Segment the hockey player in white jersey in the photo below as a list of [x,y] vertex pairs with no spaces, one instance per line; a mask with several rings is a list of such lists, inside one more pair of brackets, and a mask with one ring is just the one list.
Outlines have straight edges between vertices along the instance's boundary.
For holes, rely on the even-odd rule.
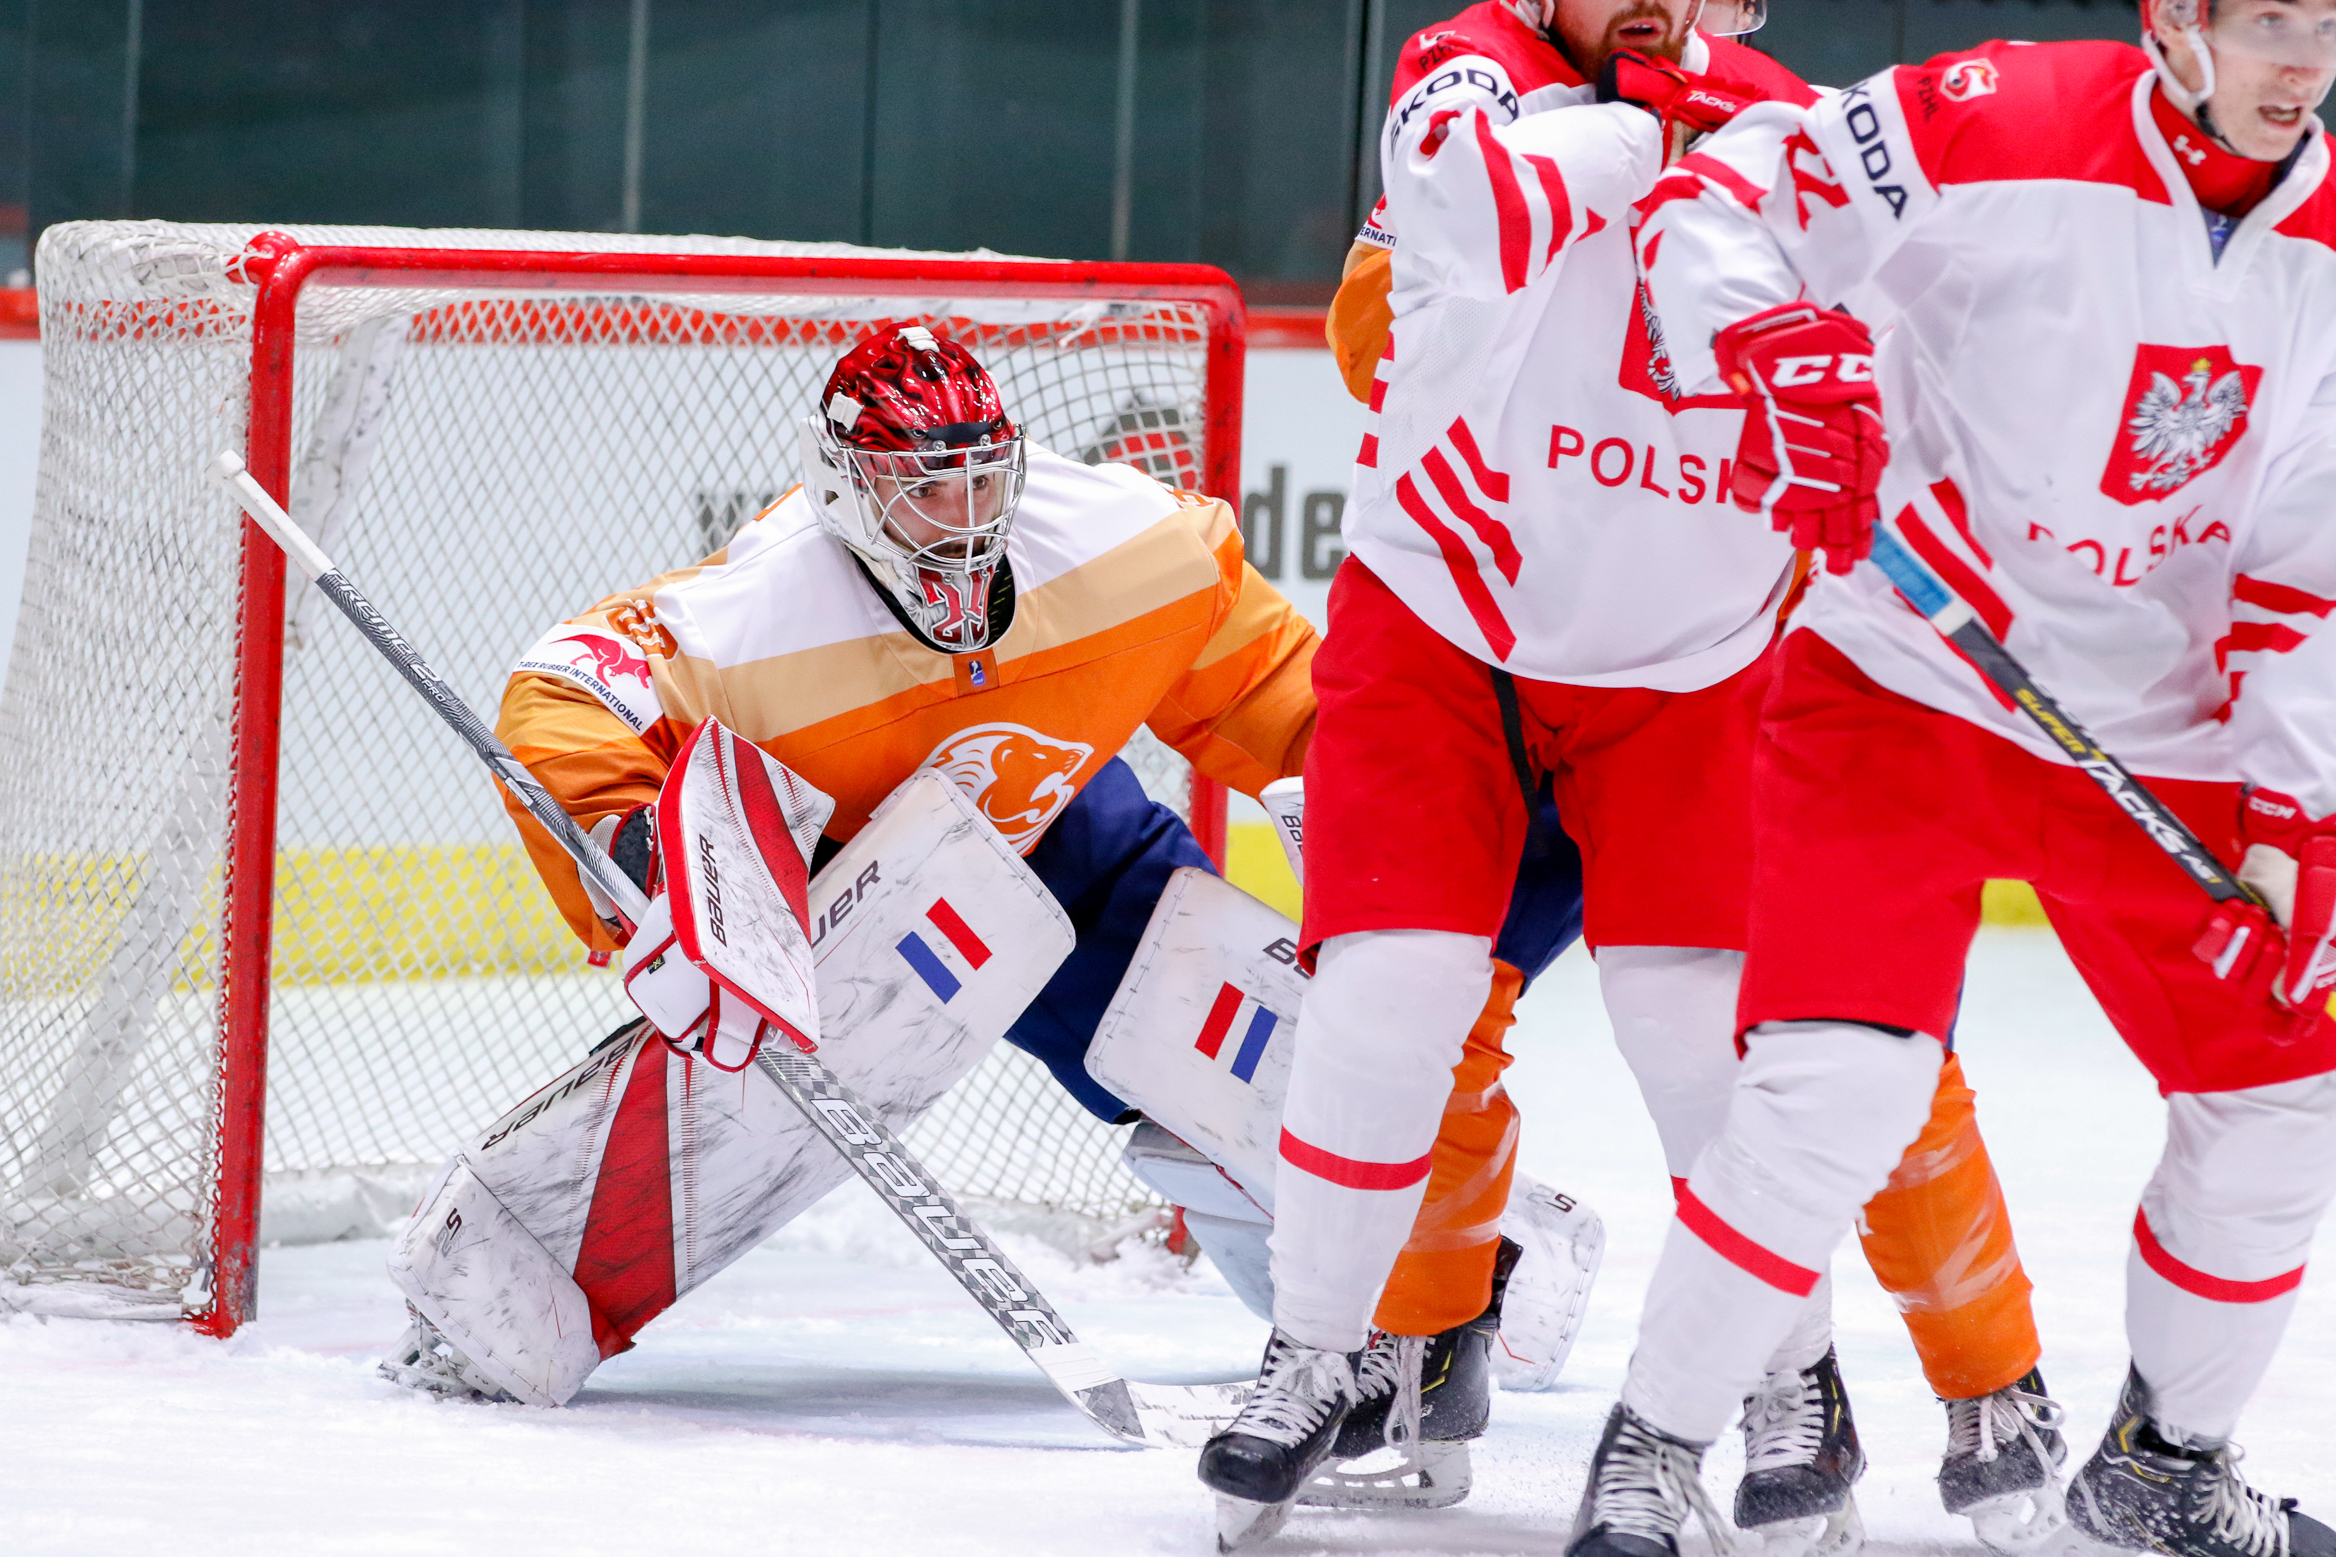
[[[1380,151],[1392,227],[1393,321],[1344,527],[1352,552],[1332,588],[1329,633],[1314,665],[1319,718],[1307,765],[1305,946],[1319,959],[1301,1022],[1276,1179],[1275,1334],[1250,1411],[1203,1452],[1201,1478],[1221,1495],[1220,1534],[1236,1541],[1267,1527],[1338,1433],[1375,1298],[1412,1220],[1455,1055],[1492,974],[1492,946],[1544,784],[1585,857],[1586,935],[1625,1045],[1651,1056],[1667,1149],[1716,1130],[1733,1070],[1732,1025],[1750,855],[1743,782],[1777,614],[1796,577],[1792,544],[1746,526],[1723,498],[1742,414],[1730,396],[1677,396],[1638,294],[1627,220],[1679,142],[1760,95],[1809,102],[1814,94],[1771,61],[1693,31],[1688,1],[1510,0],[1476,5],[1407,44]],[[1755,1459],[1739,1505],[1752,1525],[1793,1528],[1838,1546],[1854,1538],[1847,1493],[1861,1463],[1830,1353],[1824,1293],[1791,1343],[1776,1347],[1778,1389],[1744,1388]]]
[[[2299,662],[2336,600],[2336,191],[2313,110],[2336,80],[2336,5],[2327,0],[2148,0],[2147,52],[2111,43],[1997,44],[1889,71],[1821,105],[1753,110],[1671,172],[1646,204],[1638,245],[1682,382],[1693,392],[1738,391],[1750,406],[1734,492],[1850,563],[1884,521],[2034,675],[2270,905],[2219,909],[1870,565],[1820,578],[1797,615],[1763,720],[1754,794],[1755,886],[1739,1016],[1749,1057],[1722,1136],[1699,1160],[1648,1296],[1637,1353],[1594,1463],[1572,1550],[1580,1557],[1637,1557],[1674,1549],[1700,1457],[1856,1212],[1914,1132],[1943,1052],[1984,877],[2029,878],[2110,1019],[2168,1097],[2167,1145],[2132,1226],[2127,1315],[2132,1368],[2104,1441],[2072,1482],[2070,1519],[2107,1545],[2200,1557],[2325,1557],[2336,1533],[2239,1479],[2230,1437],[2285,1328],[2314,1228],[2336,1183],[2336,1027],[2326,1014],[2336,870],[2336,767],[2328,680]],[[1828,305],[1855,295],[1869,320]]]

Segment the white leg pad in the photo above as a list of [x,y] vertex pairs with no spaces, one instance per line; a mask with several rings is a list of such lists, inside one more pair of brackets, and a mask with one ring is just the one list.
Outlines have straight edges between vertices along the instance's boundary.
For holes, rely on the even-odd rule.
[[602,1359],[593,1331],[589,1301],[570,1275],[485,1186],[462,1157],[455,1158],[392,1248],[388,1263],[391,1279],[431,1324],[503,1390],[529,1405],[560,1406],[572,1398]]

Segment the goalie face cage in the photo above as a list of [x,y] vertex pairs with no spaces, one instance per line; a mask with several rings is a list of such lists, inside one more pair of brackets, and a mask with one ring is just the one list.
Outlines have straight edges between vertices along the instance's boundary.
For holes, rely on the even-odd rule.
[[[544,627],[615,589],[702,556],[794,482],[798,427],[836,355],[878,322],[923,322],[972,346],[1033,438],[1064,453],[1133,463],[1176,485],[1237,493],[1244,316],[1235,286],[1212,267],[1015,261],[730,240],[349,229],[279,231],[144,222],[61,224],[40,245],[45,420],[32,549],[0,726],[0,819],[12,852],[0,877],[0,929],[9,939],[0,1024],[0,1310],[185,1318],[222,1336],[253,1316],[264,1159],[271,1240],[304,1241],[378,1230],[467,1135],[567,1065],[629,1014],[613,975],[590,970],[543,895],[483,774],[305,584],[288,598],[283,554],[201,476],[209,456],[230,446],[475,708],[494,708],[509,664]],[[1114,1218],[1149,1198],[1116,1162],[1116,1138],[1006,1046],[906,1136],[958,1193]],[[1147,735],[1126,753],[1156,797],[1177,805],[1221,859],[1223,796]]]

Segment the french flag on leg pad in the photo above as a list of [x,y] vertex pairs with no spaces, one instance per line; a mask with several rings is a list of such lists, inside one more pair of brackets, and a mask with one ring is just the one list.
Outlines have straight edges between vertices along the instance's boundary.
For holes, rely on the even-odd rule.
[[936,900],[925,915],[932,931],[913,930],[896,942],[896,950],[943,1004],[950,1002],[963,987],[963,979],[938,948],[944,945],[956,954],[968,973],[979,970],[992,956],[990,949],[945,898]]

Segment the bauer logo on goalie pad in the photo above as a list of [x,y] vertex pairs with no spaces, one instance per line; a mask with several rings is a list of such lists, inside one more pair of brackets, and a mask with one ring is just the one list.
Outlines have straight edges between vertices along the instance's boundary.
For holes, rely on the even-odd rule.
[[809,938],[808,861],[834,805],[831,799],[710,718],[694,731],[669,772],[656,809],[660,854],[668,872],[667,900],[679,949],[715,982],[807,1049],[817,1045],[820,1025]]
[[1307,979],[1287,958],[1298,926],[1269,907],[1205,871],[1187,867],[1174,872],[1087,1054],[1086,1067],[1095,1079],[1227,1170],[1261,1205],[1270,1209],[1283,1098],[1294,1048],[1292,1038]]
[[546,634],[513,668],[513,674],[532,673],[567,680],[588,690],[634,733],[641,734],[664,717],[654,685],[649,661],[626,637],[600,629],[563,625]]

